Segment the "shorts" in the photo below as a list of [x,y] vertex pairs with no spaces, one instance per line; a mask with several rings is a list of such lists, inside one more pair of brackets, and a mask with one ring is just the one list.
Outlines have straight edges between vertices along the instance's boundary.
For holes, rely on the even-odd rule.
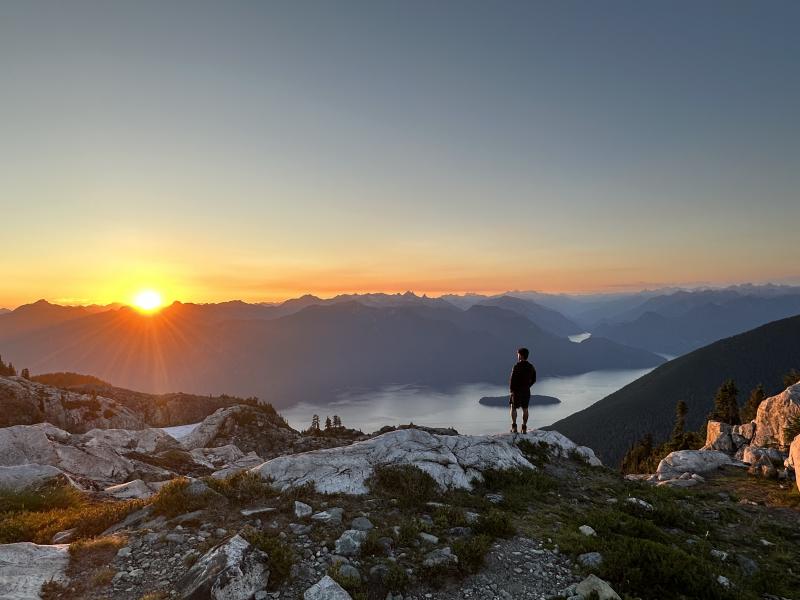
[[510,400],[509,404],[514,408],[519,409],[528,409],[530,400],[530,393],[526,394],[512,393],[510,395]]

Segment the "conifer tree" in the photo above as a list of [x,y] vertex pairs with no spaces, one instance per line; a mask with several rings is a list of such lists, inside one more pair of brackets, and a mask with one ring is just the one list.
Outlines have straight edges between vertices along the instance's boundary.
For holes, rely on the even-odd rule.
[[685,401],[679,400],[676,405],[676,419],[671,438],[675,441],[685,433],[685,423],[688,407]]
[[793,368],[784,376],[783,381],[784,387],[788,387],[800,382],[800,371]]
[[738,401],[738,390],[733,380],[728,378],[720,387],[716,393],[714,400],[714,409],[707,419],[723,422],[732,425],[740,424]]
[[312,415],[312,420],[310,430],[313,432],[319,432],[320,430],[320,417],[316,414]]
[[342,427],[342,423],[341,419],[338,415],[334,415],[333,418],[333,426],[336,428],[340,428]]
[[760,384],[752,390],[745,405],[740,412],[741,420],[743,423],[747,423],[755,419],[757,412],[757,410],[762,401],[766,398],[766,394],[762,384]]
[[325,426],[325,430],[328,431],[332,428],[332,424],[331,420],[329,416],[326,417]]

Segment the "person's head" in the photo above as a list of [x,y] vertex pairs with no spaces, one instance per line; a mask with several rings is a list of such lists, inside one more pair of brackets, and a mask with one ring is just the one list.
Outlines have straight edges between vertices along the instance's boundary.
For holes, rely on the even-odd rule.
[[529,356],[529,351],[526,347],[522,347],[517,350],[518,360],[527,360]]

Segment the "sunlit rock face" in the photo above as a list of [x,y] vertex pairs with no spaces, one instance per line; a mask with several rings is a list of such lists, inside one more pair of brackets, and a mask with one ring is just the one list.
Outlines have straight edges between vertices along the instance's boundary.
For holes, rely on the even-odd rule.
[[785,438],[785,429],[792,420],[800,417],[800,383],[787,388],[782,392],[763,401],[759,406],[755,420],[755,432],[752,442],[753,446],[767,446],[772,445],[787,446],[793,441]]
[[[431,475],[442,489],[453,488],[471,489],[473,479],[481,480],[483,471],[494,469],[534,468],[514,443],[516,439],[528,437],[507,435],[491,436],[458,436],[433,434],[417,429],[406,429],[391,432],[344,447],[313,451],[270,460],[251,470],[272,481],[275,488],[284,489],[312,482],[318,491],[325,493],[363,494],[367,492],[366,481],[372,474],[375,467],[382,465],[413,465]],[[537,432],[538,437],[529,433],[531,441],[544,440],[558,455],[574,450],[581,454],[580,448],[556,432]],[[586,462],[599,463],[590,450],[584,449]]]
[[0,415],[0,427],[22,424],[34,424],[38,422],[48,422],[68,431],[80,433],[96,428],[103,429],[113,428],[132,429],[143,429],[147,426],[141,417],[115,400],[96,395],[75,393],[32,381],[18,376],[0,378],[0,400],[4,409]]

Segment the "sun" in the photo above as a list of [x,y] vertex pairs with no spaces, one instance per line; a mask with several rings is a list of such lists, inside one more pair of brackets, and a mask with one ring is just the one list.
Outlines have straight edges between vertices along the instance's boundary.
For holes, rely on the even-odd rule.
[[146,313],[156,312],[163,304],[163,300],[161,294],[157,291],[151,289],[139,291],[133,298],[132,305],[139,310]]

